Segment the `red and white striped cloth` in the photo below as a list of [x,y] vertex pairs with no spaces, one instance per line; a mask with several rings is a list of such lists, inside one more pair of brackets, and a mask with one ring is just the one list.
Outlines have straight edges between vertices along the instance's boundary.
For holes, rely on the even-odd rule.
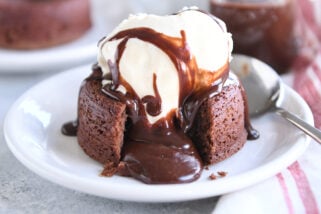
[[[306,100],[310,107],[313,113],[316,127],[321,129],[321,47],[318,54],[314,59],[308,66],[295,68],[293,72],[294,77],[293,88]],[[309,26],[321,42],[321,0],[298,0],[300,6],[305,19],[305,23]]]
[[[213,213],[218,214],[222,213],[226,214],[233,213],[291,213],[303,213],[314,214],[321,213],[321,145],[312,141],[308,149],[301,158],[297,161],[275,176],[259,184],[246,189],[225,195],[220,198]],[[297,63],[298,66],[294,66],[292,73],[290,74],[293,78],[293,83],[292,87],[304,98],[310,107],[313,113],[316,127],[321,129],[321,49],[313,61],[303,67],[301,63]],[[321,42],[321,0],[298,0],[307,25],[312,29]]]

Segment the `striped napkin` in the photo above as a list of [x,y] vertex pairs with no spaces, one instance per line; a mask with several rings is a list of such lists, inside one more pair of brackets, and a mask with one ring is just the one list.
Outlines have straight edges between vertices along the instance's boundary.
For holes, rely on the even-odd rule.
[[[321,145],[313,141],[302,157],[297,161],[273,177],[257,185],[232,193],[222,196],[217,203],[213,213],[218,214],[222,213],[226,214],[233,213],[253,213],[257,214],[262,213],[307,213],[312,214],[321,213]],[[307,62],[306,58],[298,56],[298,59],[294,64],[290,75],[293,79],[292,87],[304,98],[312,110],[316,127],[321,129],[321,47],[319,53],[311,60]],[[298,0],[304,19],[306,23],[319,39],[321,42],[321,0]]]

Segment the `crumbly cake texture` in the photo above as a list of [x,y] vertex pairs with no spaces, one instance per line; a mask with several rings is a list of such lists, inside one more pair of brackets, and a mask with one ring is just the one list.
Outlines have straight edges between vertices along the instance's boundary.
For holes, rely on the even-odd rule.
[[204,164],[213,164],[221,161],[229,157],[241,149],[246,142],[248,133],[245,128],[244,122],[245,120],[244,115],[244,102],[241,90],[239,85],[230,85],[223,88],[222,92],[210,99],[207,99],[201,106],[198,112],[192,129],[189,134],[200,154],[203,160]]
[[126,115],[125,111],[126,105],[120,102],[113,100],[105,95],[101,90],[101,81],[97,80],[92,80],[88,81],[85,81],[81,87],[79,95],[78,108],[78,129],[77,136],[79,144],[87,155],[105,165],[103,175],[110,176],[116,173],[121,157],[121,150],[123,143],[125,128]]
[[80,37],[88,31],[91,27],[90,8],[89,0],[48,0],[44,1],[34,0],[0,0],[0,47],[10,49],[33,49],[46,48],[70,42]]

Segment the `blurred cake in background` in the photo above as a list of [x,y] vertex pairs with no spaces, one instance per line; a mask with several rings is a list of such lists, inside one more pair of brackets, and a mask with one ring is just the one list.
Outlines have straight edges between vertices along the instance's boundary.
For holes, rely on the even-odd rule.
[[8,49],[34,49],[45,48],[70,42],[80,37],[89,30],[91,26],[90,9],[90,4],[89,0],[0,0],[0,47]]

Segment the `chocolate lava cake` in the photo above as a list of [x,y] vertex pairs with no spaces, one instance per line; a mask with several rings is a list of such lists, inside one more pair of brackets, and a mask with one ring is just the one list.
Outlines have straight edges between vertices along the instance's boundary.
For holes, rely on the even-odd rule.
[[[122,162],[122,152],[126,131],[126,123],[127,117],[125,104],[105,95],[102,91],[101,76],[101,72],[99,66],[94,66],[92,75],[83,82],[80,90],[78,104],[78,130],[77,134],[78,142],[86,154],[104,165],[103,175],[108,176],[114,175],[115,173],[128,175],[126,168]],[[205,100],[199,108],[192,127],[188,133],[198,151],[204,165],[210,165],[221,161],[229,157],[241,149],[245,143],[248,137],[251,138],[252,127],[248,123],[246,98],[242,87],[236,76],[230,76],[230,83],[224,86],[221,92],[213,97]]]
[[[129,176],[148,184],[190,183],[200,177],[203,167],[226,159],[241,149],[247,139],[258,138],[258,133],[252,129],[248,116],[246,95],[236,75],[231,72],[229,66],[232,42],[223,22],[203,11],[188,9],[173,15],[161,17],[152,15],[137,15],[123,21],[109,36],[102,39],[99,43],[98,63],[93,67],[91,75],[85,79],[80,89],[78,100],[78,115],[77,123],[68,123],[63,126],[63,132],[76,134],[79,144],[87,155],[104,165],[102,175],[109,176],[115,175]],[[201,27],[200,23],[206,24],[206,28]]]
[[81,36],[91,27],[90,6],[89,0],[0,0],[0,47],[11,49],[32,49],[45,48],[73,41]]

